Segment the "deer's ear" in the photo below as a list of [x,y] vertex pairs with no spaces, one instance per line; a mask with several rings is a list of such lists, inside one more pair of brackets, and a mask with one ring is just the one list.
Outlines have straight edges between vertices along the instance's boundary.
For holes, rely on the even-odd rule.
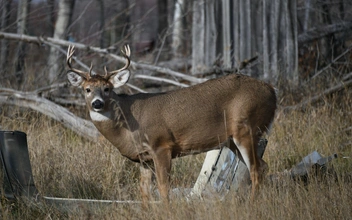
[[124,70],[110,77],[109,81],[113,84],[114,88],[117,88],[122,86],[127,83],[127,82],[129,79],[130,75],[130,71],[128,70]]
[[67,74],[68,79],[71,84],[72,85],[76,87],[81,87],[83,82],[84,82],[85,79],[81,76],[75,72],[71,71],[68,71]]

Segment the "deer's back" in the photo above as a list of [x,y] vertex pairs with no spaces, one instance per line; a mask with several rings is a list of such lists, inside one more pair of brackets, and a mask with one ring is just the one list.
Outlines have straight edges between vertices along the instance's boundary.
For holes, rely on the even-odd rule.
[[[187,154],[192,151],[195,152],[213,148],[227,139],[230,132],[232,132],[237,123],[241,123],[245,122],[254,123],[262,129],[269,126],[273,118],[276,107],[276,98],[275,91],[272,86],[263,82],[244,75],[233,74],[231,75],[211,80],[201,84],[159,95],[146,95],[136,103],[135,108],[137,120],[142,133],[146,135],[150,144],[170,146],[171,144],[175,150],[175,156],[183,154]],[[207,143],[208,146],[199,146],[199,143]]]

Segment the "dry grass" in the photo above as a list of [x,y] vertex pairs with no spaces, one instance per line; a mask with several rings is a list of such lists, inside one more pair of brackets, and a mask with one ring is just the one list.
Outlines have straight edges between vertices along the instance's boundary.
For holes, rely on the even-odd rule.
[[[143,210],[140,205],[113,205],[97,208],[81,206],[74,212],[64,213],[54,207],[46,206],[40,208],[28,207],[23,204],[11,204],[2,199],[1,206],[1,219],[146,219],[352,219],[352,161],[351,130],[346,129],[352,125],[352,107],[351,95],[341,93],[339,97],[333,97],[319,105],[309,107],[303,111],[279,112],[269,139],[269,145],[264,156],[270,167],[269,173],[276,173],[290,168],[311,151],[316,150],[325,156],[338,152],[339,158],[332,163],[337,174],[337,179],[330,175],[324,178],[313,177],[309,184],[304,184],[285,179],[277,183],[263,185],[257,199],[253,202],[232,192],[227,196],[225,201],[186,201],[182,199],[173,199],[168,210],[160,204],[151,205]],[[125,159],[106,141],[95,143],[82,139],[56,122],[37,113],[28,110],[11,107],[2,107],[0,118],[2,130],[20,130],[27,133],[30,156],[36,186],[43,195],[61,197],[102,199],[139,200],[138,180],[139,170],[137,165]],[[172,183],[174,187],[192,187],[199,173],[204,155],[199,155],[177,159],[173,165]]]

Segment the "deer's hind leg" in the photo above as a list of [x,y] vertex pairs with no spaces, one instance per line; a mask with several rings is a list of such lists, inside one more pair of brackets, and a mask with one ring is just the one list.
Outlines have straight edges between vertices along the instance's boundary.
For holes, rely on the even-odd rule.
[[257,151],[260,135],[257,134],[258,132],[252,130],[250,126],[246,125],[242,125],[237,127],[232,137],[234,142],[236,146],[231,145],[231,150],[235,152],[237,147],[240,153],[244,163],[245,163],[249,171],[252,184],[251,198],[253,199],[257,190],[258,190],[260,184],[263,178],[264,173],[267,167],[267,163],[259,157]]

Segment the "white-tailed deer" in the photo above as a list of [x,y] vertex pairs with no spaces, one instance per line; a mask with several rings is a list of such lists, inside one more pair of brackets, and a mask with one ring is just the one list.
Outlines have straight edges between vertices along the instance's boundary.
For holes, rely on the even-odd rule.
[[131,75],[128,69],[130,63],[130,50],[127,45],[123,54],[127,61],[125,66],[121,69],[109,72],[105,69],[105,75],[93,74],[72,68],[71,61],[74,51],[74,47],[69,47],[67,55],[68,79],[73,86],[81,87],[85,92],[85,99],[93,123],[105,138],[118,148],[121,154],[133,161],[142,163],[153,160],[158,187],[162,199],[168,200],[169,182],[172,158],[204,152],[218,148],[222,142],[232,140],[236,144],[229,145],[232,151],[238,149],[249,170],[252,183],[252,196],[258,187],[267,164],[256,154],[259,139],[263,133],[267,132],[273,121],[277,105],[277,100],[274,88],[266,83],[244,75],[232,74],[216,79],[212,79],[197,85],[165,93],[125,95],[118,95],[112,90],[125,84]]

